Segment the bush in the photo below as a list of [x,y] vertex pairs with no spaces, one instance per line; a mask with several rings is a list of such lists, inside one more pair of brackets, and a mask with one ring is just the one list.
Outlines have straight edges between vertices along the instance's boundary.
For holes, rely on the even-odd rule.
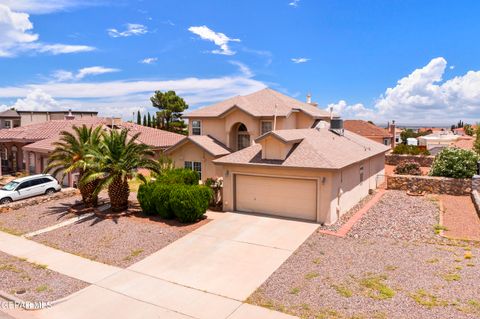
[[417,155],[430,155],[429,151],[423,148],[413,145],[398,144],[393,150],[392,153],[394,154],[398,154]]
[[420,167],[420,166],[417,162],[411,161],[403,161],[398,164],[395,168],[394,172],[396,173],[394,174],[405,175],[421,175],[422,173]]
[[152,215],[156,213],[155,203],[153,200],[153,194],[154,190],[157,185],[154,183],[150,182],[150,183],[140,185],[140,186],[137,193],[137,198],[142,209],[144,213],[148,215]]
[[171,189],[169,203],[172,210],[179,221],[183,223],[189,223],[194,222],[201,218],[205,214],[212,196],[212,192],[209,187],[200,185],[170,185]]
[[195,171],[188,169],[182,169],[173,169],[164,171],[163,173],[157,176],[156,181],[157,183],[166,184],[178,184],[195,185],[199,185],[199,174]]
[[478,154],[470,150],[455,148],[445,148],[438,154],[436,156],[431,168],[430,175],[433,176],[438,176],[458,178],[470,178],[477,173],[477,161],[480,159]]
[[170,199],[172,190],[175,185],[171,184],[157,184],[153,191],[153,203],[155,208],[155,212],[163,219],[174,219],[175,215],[172,210],[170,204]]

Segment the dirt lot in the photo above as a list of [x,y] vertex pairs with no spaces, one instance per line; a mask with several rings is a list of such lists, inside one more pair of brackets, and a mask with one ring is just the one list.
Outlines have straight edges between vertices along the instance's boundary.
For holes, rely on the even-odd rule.
[[480,314],[480,270],[478,262],[480,250],[476,244],[447,240],[439,236],[438,219],[439,215],[438,204],[434,199],[423,197],[411,197],[400,191],[388,191],[351,231],[345,239],[315,233],[249,298],[249,302],[293,314],[305,318],[473,318],[478,318]]
[[87,286],[88,284],[78,280],[68,277],[47,269],[47,265],[42,265],[31,263],[25,260],[14,257],[0,251],[0,290],[15,296],[24,301],[47,302],[51,302],[67,296]]

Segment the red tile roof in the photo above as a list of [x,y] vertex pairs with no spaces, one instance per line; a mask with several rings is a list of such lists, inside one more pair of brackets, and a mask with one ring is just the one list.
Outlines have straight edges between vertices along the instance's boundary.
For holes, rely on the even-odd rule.
[[366,137],[392,137],[392,134],[387,131],[387,129],[379,127],[369,122],[362,120],[344,120],[344,128],[349,131],[360,135]]
[[[102,125],[107,129],[111,123],[111,119],[96,117],[86,117],[81,119],[69,120],[56,120],[9,129],[0,130],[0,142],[17,141],[29,143],[30,142],[35,142],[24,147],[25,150],[40,151],[50,151],[54,148],[52,143],[59,140],[59,135],[61,131],[69,131],[74,125],[79,126],[83,125],[92,126]],[[170,147],[185,137],[183,135],[152,128],[146,127],[132,123],[126,122],[116,119],[114,123],[116,127],[129,129],[129,135],[132,136],[137,133],[140,133],[138,140],[142,143],[149,145],[155,148],[164,149]]]

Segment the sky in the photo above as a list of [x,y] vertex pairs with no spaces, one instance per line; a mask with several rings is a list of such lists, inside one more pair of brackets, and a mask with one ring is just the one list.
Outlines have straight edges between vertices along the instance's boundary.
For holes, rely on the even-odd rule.
[[174,0],[0,0],[0,111],[11,107],[28,110],[95,110],[104,116],[120,116],[129,121],[137,111],[154,112],[149,99],[155,90],[174,90],[187,101],[190,110],[238,95],[243,95],[268,87],[301,100],[309,93],[322,109],[332,109],[343,117],[371,120],[380,125],[392,120],[405,124],[452,124],[460,120],[473,123],[480,119],[480,1],[474,0],[329,0],[241,0],[194,1]]

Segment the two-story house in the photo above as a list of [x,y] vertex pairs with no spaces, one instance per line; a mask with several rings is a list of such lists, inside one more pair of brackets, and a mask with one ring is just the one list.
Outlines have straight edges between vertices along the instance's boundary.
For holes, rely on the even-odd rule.
[[227,211],[237,211],[261,213],[277,216],[304,219],[328,224],[334,222],[375,188],[384,174],[384,159],[389,147],[343,129],[343,121],[309,103],[302,102],[270,89],[265,89],[249,95],[240,96],[191,112],[186,116],[189,120],[189,136],[165,151],[174,162],[176,167],[185,167],[198,171],[203,179],[215,176],[224,176],[223,209]]
[[312,128],[319,120],[330,121],[331,114],[317,107],[313,104],[302,102],[268,88],[245,96],[236,96],[216,104],[193,111],[183,116],[189,120],[188,130],[189,136],[165,152],[173,159],[176,167],[192,168],[200,173],[203,181],[209,177],[224,175],[221,167],[214,165],[212,161],[217,158],[245,148],[253,144],[256,138],[273,130]]

